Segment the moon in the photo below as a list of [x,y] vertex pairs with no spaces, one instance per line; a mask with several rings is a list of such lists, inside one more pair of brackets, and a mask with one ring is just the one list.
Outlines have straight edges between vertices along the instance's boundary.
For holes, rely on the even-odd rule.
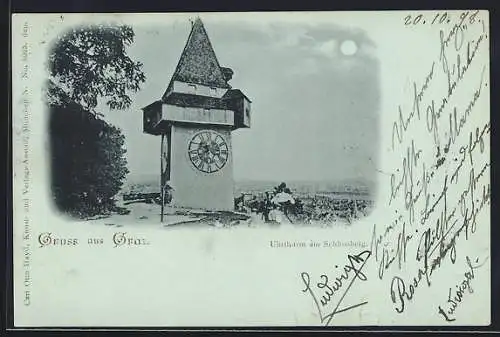
[[357,44],[354,41],[350,40],[344,40],[340,45],[340,50],[343,55],[347,56],[351,56],[355,54],[357,52],[358,48]]

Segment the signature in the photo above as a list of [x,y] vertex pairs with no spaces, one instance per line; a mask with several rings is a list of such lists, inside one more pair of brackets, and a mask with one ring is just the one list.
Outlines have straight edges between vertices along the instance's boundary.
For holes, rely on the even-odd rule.
[[466,262],[468,269],[464,274],[464,278],[454,287],[450,287],[448,291],[448,295],[446,305],[441,306],[440,304],[438,307],[438,312],[443,318],[447,322],[451,322],[455,321],[454,315],[457,308],[463,301],[466,294],[473,294],[474,291],[471,285],[471,281],[474,280],[475,276],[474,270],[481,268],[486,262],[487,258],[481,263],[479,263],[479,258],[476,258],[474,265],[469,256],[466,256]]
[[[335,315],[359,307],[368,303],[366,301],[340,308],[347,294],[356,280],[366,281],[367,277],[362,270],[371,255],[371,251],[366,250],[356,255],[348,255],[348,263],[345,264],[339,276],[331,279],[325,274],[320,275],[318,283],[312,282],[309,273],[305,272],[301,272],[301,278],[305,286],[302,292],[307,293],[312,297],[320,317],[321,323],[325,323],[325,327],[329,325]],[[329,313],[325,314],[329,307],[335,307]]]

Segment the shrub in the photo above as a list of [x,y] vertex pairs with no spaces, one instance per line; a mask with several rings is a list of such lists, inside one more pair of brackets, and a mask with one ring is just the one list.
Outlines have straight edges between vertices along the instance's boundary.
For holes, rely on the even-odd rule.
[[119,129],[98,118],[94,114],[87,111],[77,104],[63,105],[51,105],[49,127],[51,147],[52,185],[53,196],[56,207],[62,212],[81,218],[108,213],[116,209],[114,197],[119,191],[128,172],[124,144],[124,136]]

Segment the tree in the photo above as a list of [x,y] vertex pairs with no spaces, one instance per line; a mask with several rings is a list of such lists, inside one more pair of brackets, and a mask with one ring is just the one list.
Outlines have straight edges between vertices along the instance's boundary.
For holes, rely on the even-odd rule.
[[73,28],[56,41],[49,55],[49,79],[55,90],[49,91],[49,102],[58,103],[67,98],[76,103],[80,104],[83,108],[98,114],[95,110],[99,98],[105,98],[107,106],[112,109],[126,109],[131,105],[130,92],[137,92],[140,88],[140,84],[145,81],[145,76],[141,69],[143,63],[132,61],[125,51],[133,42],[135,34],[132,28],[126,25],[120,26],[93,25],[92,26]]
[[107,213],[116,209],[113,197],[119,192],[123,180],[128,172],[126,165],[124,142],[124,136],[119,129],[100,119],[95,117],[95,115],[84,110],[77,104],[62,106],[52,106],[50,110],[51,116],[49,124],[51,138],[52,172],[52,185],[54,201],[59,210],[77,217],[84,217]]
[[92,216],[116,210],[114,197],[119,191],[128,172],[124,144],[124,137],[120,130],[101,119],[104,115],[96,110],[100,99],[104,99],[108,108],[123,110],[131,105],[130,93],[138,91],[145,80],[141,62],[132,62],[125,49],[133,43],[134,33],[130,26],[107,26],[99,25],[72,29],[56,41],[49,55],[49,79],[47,89],[47,96],[50,114],[49,129],[51,141],[52,176],[52,189],[55,205],[63,212],[80,217]]

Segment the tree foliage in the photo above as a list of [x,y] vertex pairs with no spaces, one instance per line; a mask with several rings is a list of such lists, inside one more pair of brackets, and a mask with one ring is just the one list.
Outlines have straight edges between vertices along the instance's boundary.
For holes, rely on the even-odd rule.
[[114,197],[119,191],[128,172],[125,154],[124,137],[120,130],[99,117],[104,115],[95,110],[100,104],[99,99],[104,98],[109,108],[121,110],[128,108],[131,104],[130,93],[138,91],[141,83],[145,81],[141,63],[133,61],[126,53],[126,49],[134,41],[134,32],[130,26],[108,26],[98,25],[72,29],[56,41],[49,55],[49,79],[46,94],[50,112],[49,130],[51,145],[52,179],[52,190],[55,204],[60,211],[83,218],[116,210]]
[[130,93],[139,91],[140,86],[145,80],[145,76],[141,69],[143,63],[133,61],[127,54],[127,48],[133,43],[135,34],[132,28],[125,25],[117,26],[94,25],[89,26],[73,28],[58,39],[54,44],[49,55],[49,65],[50,79],[60,90],[49,92],[51,102],[57,102],[61,100],[63,94],[90,111],[94,111],[99,102],[98,98],[105,98],[107,106],[112,109],[127,109],[131,104]]

